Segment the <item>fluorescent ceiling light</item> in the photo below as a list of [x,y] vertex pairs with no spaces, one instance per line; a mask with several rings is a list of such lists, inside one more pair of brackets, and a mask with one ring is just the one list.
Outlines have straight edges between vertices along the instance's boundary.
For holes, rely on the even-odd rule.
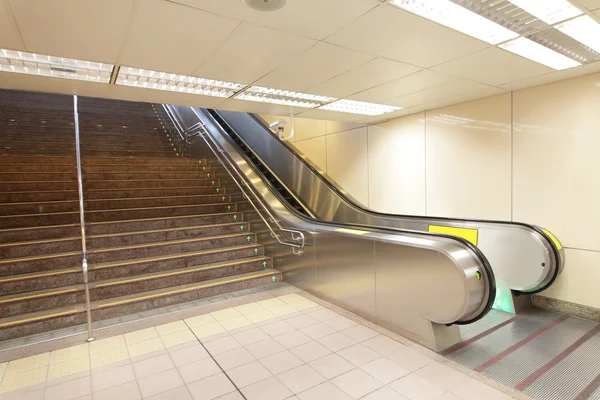
[[238,99],[251,101],[285,105],[308,108],[314,108],[336,100],[336,98],[290,91],[284,90],[267,88],[258,86],[252,86],[234,97]]
[[391,4],[410,12],[455,30],[489,43],[496,44],[518,37],[518,34],[492,21],[456,4],[449,0],[392,0]]
[[402,107],[393,106],[371,103],[349,100],[339,100],[321,107],[318,109],[324,110],[365,115],[374,116],[386,114],[395,111],[401,110]]
[[581,10],[574,6],[566,0],[509,0],[509,1],[530,14],[550,25],[575,17],[583,13]]
[[12,50],[0,49],[0,71],[69,79],[96,82],[105,83],[109,83],[113,68],[113,64],[106,64],[60,57],[51,56]]
[[120,69],[117,77],[116,84],[120,85],[161,90],[201,95],[227,98],[244,88],[246,85],[237,83],[215,80],[189,76],[122,66]]
[[517,39],[503,44],[499,46],[499,47],[518,55],[522,56],[531,60],[547,66],[556,70],[561,70],[581,65],[581,63],[552,50],[529,39],[522,37]]
[[585,15],[557,25],[556,24],[555,28],[576,40],[595,51],[600,53],[600,24],[587,15]]

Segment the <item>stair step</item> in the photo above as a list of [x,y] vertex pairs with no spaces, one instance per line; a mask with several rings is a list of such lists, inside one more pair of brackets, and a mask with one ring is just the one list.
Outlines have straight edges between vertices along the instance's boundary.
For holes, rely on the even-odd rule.
[[99,210],[91,210],[86,213],[86,221],[93,222],[112,221],[153,218],[174,216],[208,214],[223,212],[237,211],[237,203],[232,203],[226,204],[222,203],[194,204],[176,205],[134,208]]
[[0,203],[0,216],[6,216],[16,214],[34,214],[51,213],[75,211],[79,211],[79,202],[75,200],[69,200],[67,201],[32,202],[10,203]]
[[69,212],[59,212],[49,213],[4,215],[0,216],[0,226],[6,229],[9,228],[18,228],[38,226],[60,225],[78,223],[80,219],[79,211],[73,211]]
[[[153,180],[186,180],[195,181],[197,180],[204,181],[209,179],[212,180],[217,178],[217,173],[213,171],[203,171],[199,169],[192,171],[174,171],[166,172],[162,171],[146,172],[126,172],[122,170],[119,172],[106,172],[98,173],[84,172],[84,178],[87,182],[104,181],[115,181],[130,180],[134,181]],[[223,173],[219,173],[220,177],[224,177]],[[3,174],[0,174],[0,181],[1,179]]]
[[[208,194],[208,195],[169,196],[157,197],[121,198],[88,200],[85,203],[85,210],[110,209],[120,209],[145,207],[166,206],[172,206],[196,204],[207,204],[226,203],[231,202],[233,196],[229,195]],[[0,203],[0,210],[3,205]]]
[[[98,199],[125,198],[172,196],[205,195],[218,193],[221,194],[230,194],[239,192],[239,188],[231,186],[227,187],[220,186],[216,185],[188,187],[173,187],[165,188],[161,187],[155,188],[130,188],[108,189],[92,189],[86,190],[85,198],[94,200]],[[0,192],[0,199],[2,194]]]
[[0,193],[0,203],[10,203],[15,202],[19,203],[28,202],[61,201],[72,200],[78,199],[78,192],[76,187],[74,190],[41,190],[19,191]]
[[11,243],[31,241],[42,240],[50,240],[60,238],[76,236],[80,234],[80,223],[75,224],[54,225],[46,226],[39,226],[22,228],[6,229],[0,229],[0,243]]
[[74,180],[72,181],[39,181],[17,182],[0,182],[0,192],[13,192],[34,191],[67,190],[72,190],[77,188],[77,184]]
[[[199,179],[190,179],[186,178],[182,179],[157,179],[135,180],[131,179],[119,180],[87,180],[85,186],[87,190],[102,189],[125,189],[148,188],[161,188],[196,187],[211,186],[214,180],[214,185],[219,186],[220,183],[218,178],[213,179],[204,177]],[[0,182],[0,190],[7,183]]]

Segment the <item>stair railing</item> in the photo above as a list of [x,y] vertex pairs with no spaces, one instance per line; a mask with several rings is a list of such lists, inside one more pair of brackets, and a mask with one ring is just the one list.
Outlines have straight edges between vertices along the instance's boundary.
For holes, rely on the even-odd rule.
[[175,129],[168,123],[173,121],[173,117],[169,115],[169,111],[155,104],[151,104],[159,121],[173,149],[176,153],[177,157],[187,158],[191,158],[191,141],[180,133],[179,129]]
[[[205,143],[241,191],[244,196],[270,231],[273,238],[277,240],[279,244],[291,247],[294,254],[299,255],[304,254],[302,249],[306,245],[305,234],[300,231],[283,227],[278,219],[269,210],[260,197],[248,183],[226,154],[224,150],[207,131],[203,123],[199,121],[185,130],[167,105],[162,104],[165,112],[175,127],[181,137],[191,141],[192,140],[199,137],[203,139]],[[289,233],[291,237],[291,241],[285,241],[277,231]],[[250,193],[254,199],[254,202],[248,194]],[[256,202],[261,206],[259,207],[254,203]],[[267,218],[263,214],[263,212],[267,214]]]

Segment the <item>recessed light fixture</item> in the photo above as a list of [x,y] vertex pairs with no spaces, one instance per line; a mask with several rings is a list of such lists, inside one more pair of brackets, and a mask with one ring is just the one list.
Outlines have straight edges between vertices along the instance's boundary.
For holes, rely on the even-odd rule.
[[336,98],[284,90],[279,89],[275,89],[257,86],[252,86],[234,97],[237,99],[292,106],[307,108],[314,108],[336,100]]
[[33,53],[3,49],[0,49],[0,71],[59,78],[105,83],[109,83],[114,65],[110,64],[79,60],[68,58],[44,55]]
[[491,44],[497,44],[518,37],[518,34],[449,0],[392,0],[390,4],[455,30]]
[[521,37],[517,39],[500,45],[499,47],[518,55],[547,66],[556,70],[561,70],[574,67],[581,65],[582,64],[531,40],[524,37]]
[[236,83],[176,74],[123,66],[119,68],[116,84],[120,85],[161,90],[201,95],[226,98],[231,96],[245,87],[247,85]]
[[550,25],[575,17],[583,13],[581,10],[574,6],[566,0],[509,0],[509,1],[528,13]]
[[595,51],[600,53],[600,24],[585,14],[584,16],[578,17],[569,21],[561,23],[555,26],[556,29],[571,37],[576,40]]
[[278,10],[282,8],[287,4],[287,0],[245,0],[246,4],[251,8],[260,11],[274,11]]
[[350,100],[338,100],[318,108],[324,110],[348,113],[364,115],[375,116],[381,115],[396,111],[403,109],[402,107],[393,106]]

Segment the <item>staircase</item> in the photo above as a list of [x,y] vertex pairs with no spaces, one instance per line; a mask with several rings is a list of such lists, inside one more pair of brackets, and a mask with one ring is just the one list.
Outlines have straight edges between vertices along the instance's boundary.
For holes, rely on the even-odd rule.
[[[85,210],[92,318],[96,321],[136,313],[281,280],[281,274],[274,269],[246,218],[247,203],[234,183],[214,159],[181,159],[168,140],[150,104],[80,98],[79,105]],[[0,341],[86,323],[77,178],[74,154],[72,97],[0,90]]]

